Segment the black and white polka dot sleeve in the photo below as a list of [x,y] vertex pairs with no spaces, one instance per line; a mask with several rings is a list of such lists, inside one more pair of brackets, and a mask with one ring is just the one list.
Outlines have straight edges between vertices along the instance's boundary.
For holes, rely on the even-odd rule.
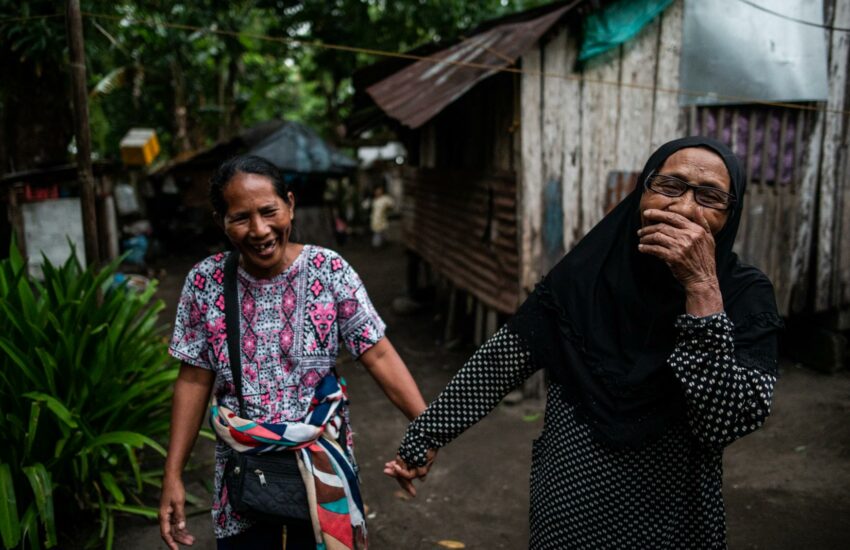
[[410,424],[402,441],[399,451],[401,458],[410,465],[421,466],[426,463],[426,454],[429,449],[437,449],[447,444],[490,412],[506,394],[516,388],[536,370],[532,363],[529,350],[520,337],[503,327],[482,346],[475,353],[458,372],[439,396],[428,407],[423,413]]
[[765,357],[754,359],[736,357],[733,335],[734,325],[724,313],[701,318],[690,315],[681,315],[675,323],[679,333],[677,345],[668,359],[668,363],[682,386],[686,397],[689,423],[694,434],[702,443],[711,446],[725,446],[740,437],[757,429],[769,414],[773,391],[776,380],[775,369],[776,357]]

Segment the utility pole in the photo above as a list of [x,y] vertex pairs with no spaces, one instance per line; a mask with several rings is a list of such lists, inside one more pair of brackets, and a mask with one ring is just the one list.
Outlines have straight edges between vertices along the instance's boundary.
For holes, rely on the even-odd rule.
[[79,0],[68,0],[66,15],[72,86],[72,96],[74,109],[77,170],[80,189],[86,260],[88,264],[99,265],[101,261],[98,242],[94,184],[94,180],[92,172],[87,85],[84,44],[82,28],[82,21]]

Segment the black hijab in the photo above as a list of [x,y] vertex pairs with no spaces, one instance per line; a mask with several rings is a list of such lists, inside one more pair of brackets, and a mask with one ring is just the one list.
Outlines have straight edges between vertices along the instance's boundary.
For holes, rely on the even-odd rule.
[[724,145],[708,138],[689,137],[665,143],[648,160],[633,191],[574,247],[548,274],[509,322],[510,328],[526,340],[538,365],[546,369],[552,380],[564,386],[567,398],[598,440],[614,447],[638,447],[662,433],[675,420],[684,417],[684,393],[666,362],[676,343],[675,317],[685,312],[685,291],[660,259],[638,252],[639,205],[647,175],[661,168],[667,158],[677,151],[689,147],[707,148],[721,156],[730,176],[731,190],[736,199],[723,228],[715,236],[717,272],[726,314],[735,325],[734,341],[737,358],[749,364],[773,365],[776,354],[776,332],[781,325],[771,283],[758,269],[741,263],[732,248],[740,222],[746,183],[736,156]]

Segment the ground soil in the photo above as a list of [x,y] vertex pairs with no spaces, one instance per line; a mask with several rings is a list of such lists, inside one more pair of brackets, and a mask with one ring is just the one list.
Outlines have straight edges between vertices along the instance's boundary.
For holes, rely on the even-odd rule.
[[[440,541],[460,541],[470,549],[527,548],[528,527],[527,510],[531,442],[542,428],[542,402],[524,402],[511,406],[503,405],[439,453],[438,461],[415,499],[408,499],[395,483],[380,472],[384,462],[393,457],[406,423],[361,366],[345,356],[339,368],[349,382],[358,458],[369,519],[370,547],[376,550],[441,548]],[[850,549],[850,371],[825,375],[783,359],[772,414],[762,429],[729,446],[724,457],[724,485],[730,549]],[[357,241],[340,250],[360,273],[378,310],[388,324],[388,334],[419,383],[426,400],[434,398],[471,353],[472,347],[450,352],[434,344],[440,331],[432,310],[405,316],[394,314],[391,301],[403,292],[405,258],[401,246],[394,243],[376,253]],[[115,547],[130,550],[163,548],[155,523],[131,518],[119,523]],[[212,443],[199,440],[186,475],[189,490],[208,500],[211,475]],[[159,293],[168,305],[166,319],[172,319],[179,289],[193,259],[180,258],[167,262]],[[195,548],[215,548],[208,511],[197,509],[188,524],[197,538]]]

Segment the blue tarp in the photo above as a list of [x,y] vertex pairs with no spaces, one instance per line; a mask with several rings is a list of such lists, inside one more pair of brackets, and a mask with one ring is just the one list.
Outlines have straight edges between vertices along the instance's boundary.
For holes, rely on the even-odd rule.
[[667,8],[674,0],[618,0],[599,11],[591,14],[584,19],[583,39],[578,60],[582,62],[616,47],[637,35],[639,31]]

